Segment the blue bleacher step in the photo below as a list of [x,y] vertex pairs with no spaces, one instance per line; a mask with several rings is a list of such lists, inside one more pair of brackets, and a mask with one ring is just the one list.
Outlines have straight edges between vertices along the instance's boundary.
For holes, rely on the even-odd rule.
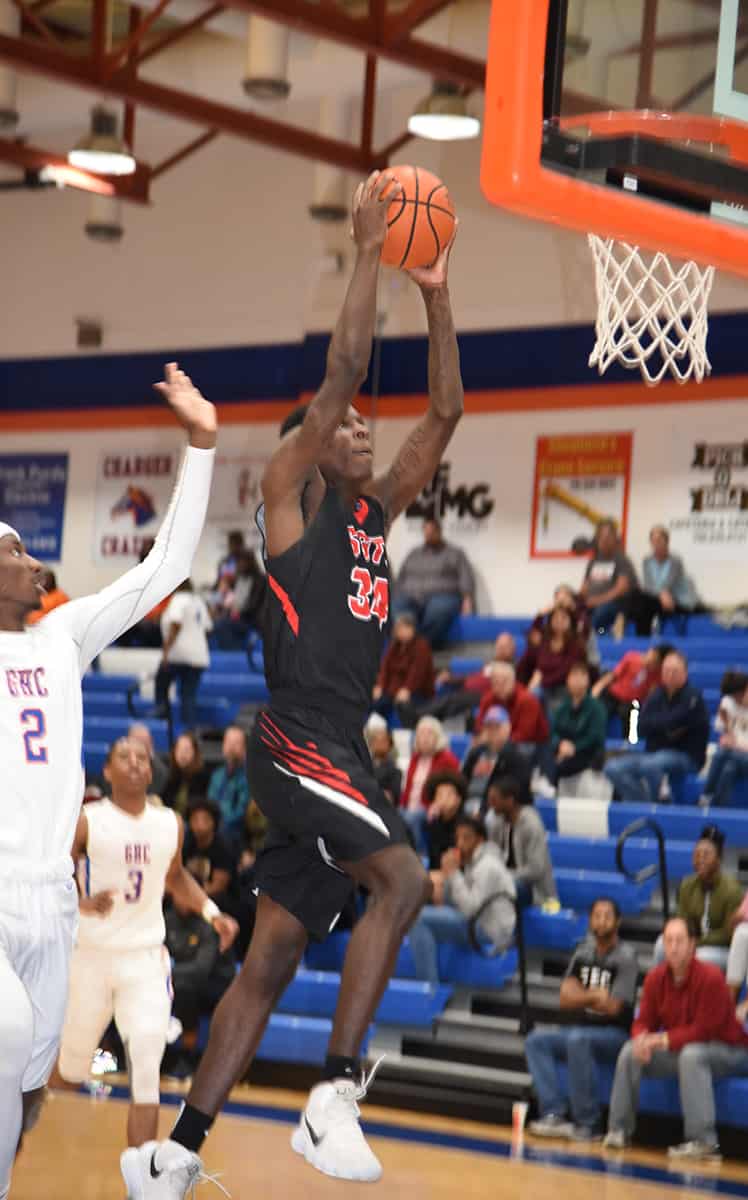
[[83,747],[83,763],[86,774],[90,776],[101,776],[108,754],[110,747],[110,742],[104,742],[88,741],[84,740]]
[[264,701],[269,696],[264,676],[246,671],[242,673],[222,673],[214,674],[207,670],[201,679],[199,695],[202,700],[212,699],[217,696],[224,699],[241,703],[251,701]]
[[120,692],[127,692],[132,685],[138,683],[138,675],[113,675],[96,672],[89,672],[83,677],[82,686],[84,694],[88,692],[105,692],[109,693]]
[[[323,1066],[326,1058],[328,1045],[332,1030],[332,1020],[324,1018],[273,1013],[271,1017],[256,1054],[257,1059],[268,1061]],[[210,1023],[208,1018],[203,1018],[200,1023],[198,1035],[198,1048],[202,1050],[207,1044]],[[361,1050],[362,1055],[366,1054],[372,1034],[371,1028],[365,1038]]]
[[[561,868],[596,870],[617,872],[616,853],[617,839],[612,837],[604,838],[565,836],[551,832],[548,836],[548,844],[554,870]],[[625,866],[630,871],[638,871],[658,861],[658,844],[655,838],[633,837],[626,842],[624,857]],[[693,842],[668,840],[666,846],[666,859],[669,877],[672,883],[692,873]]]
[[648,905],[656,886],[655,878],[639,884],[631,882],[619,873],[596,870],[585,870],[558,868],[554,873],[560,901],[565,907],[588,911],[597,898],[604,896],[615,900],[623,914],[638,914]]
[[[453,945],[439,945],[439,977],[442,982],[448,983],[500,988],[517,972],[517,951],[511,948],[504,954],[491,958],[484,958],[469,948]],[[311,970],[337,972],[341,969],[350,934],[344,932],[330,935],[323,943],[309,944],[305,956],[305,966]],[[407,937],[400,949],[393,979],[415,980],[415,966],[410,950]]]
[[[717,1123],[737,1127],[748,1127],[748,1079],[740,1076],[716,1080],[713,1085],[717,1119]],[[641,1111],[653,1114],[681,1117],[682,1111],[677,1078],[643,1078],[641,1085],[638,1107]],[[603,1107],[608,1105],[612,1088],[614,1069],[612,1065],[598,1064],[599,1098]],[[557,1068],[563,1093],[568,1095],[568,1073],[565,1064],[558,1063]]]
[[588,923],[586,915],[565,907],[554,913],[548,913],[539,907],[532,906],[523,910],[523,925],[525,942],[528,947],[570,951],[587,935]]
[[[429,1028],[436,1017],[441,1014],[454,988],[442,984],[435,990],[425,983],[414,980],[393,979],[389,983],[375,1016],[377,1022]],[[333,1017],[336,1008],[340,985],[339,972],[317,971],[300,968],[278,1004],[276,1012],[326,1017]]]
[[[127,717],[94,717],[86,715],[84,726],[84,742],[106,742],[110,744],[126,734],[131,719]],[[155,749],[159,751],[166,751],[169,747],[167,722],[163,720],[146,719],[144,722],[150,730]]]

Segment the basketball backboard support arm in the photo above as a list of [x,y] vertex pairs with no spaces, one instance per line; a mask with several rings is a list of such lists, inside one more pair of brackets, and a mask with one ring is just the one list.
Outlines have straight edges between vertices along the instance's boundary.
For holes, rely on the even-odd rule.
[[[548,79],[549,61],[560,62],[558,37],[563,37],[565,0],[493,0],[490,24],[481,184],[488,201],[533,219],[638,245],[649,250],[714,266],[730,273],[748,276],[748,227],[580,178],[573,173],[542,164],[544,129],[558,114],[552,111],[558,96],[558,78]],[[709,137],[689,135],[693,141],[706,141],[727,149],[729,162],[746,165],[747,129],[734,119],[716,118],[707,125],[697,118],[640,113],[633,119],[639,123],[627,132],[662,141],[674,140],[690,129],[708,130]],[[599,128],[607,118],[599,114],[562,123]],[[737,0],[723,0],[723,11],[737,23]],[[619,113],[618,134],[625,136],[627,114]],[[728,56],[725,50],[724,75],[728,74]],[[611,134],[616,122],[610,117]]]

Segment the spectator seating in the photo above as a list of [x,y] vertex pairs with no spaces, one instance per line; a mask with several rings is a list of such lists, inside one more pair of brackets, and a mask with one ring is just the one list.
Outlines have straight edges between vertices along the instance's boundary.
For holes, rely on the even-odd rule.
[[[608,836],[615,838],[634,821],[644,817],[654,818],[662,829],[667,841],[694,844],[707,818],[718,824],[725,834],[728,848],[748,848],[748,810],[725,808],[706,810],[697,807],[660,804],[632,804],[614,803],[607,806]],[[536,799],[536,807],[549,833],[557,833],[557,810],[555,800]]]
[[[718,1123],[740,1127],[748,1127],[748,1079],[736,1077],[715,1081],[714,1090]],[[639,1111],[665,1116],[680,1116],[681,1110],[677,1078],[665,1079],[643,1079],[640,1092]],[[601,1103],[607,1106],[612,1088],[614,1073],[613,1067],[598,1067],[600,1086],[599,1092]],[[563,1088],[568,1089],[566,1065],[558,1064],[559,1076]]]

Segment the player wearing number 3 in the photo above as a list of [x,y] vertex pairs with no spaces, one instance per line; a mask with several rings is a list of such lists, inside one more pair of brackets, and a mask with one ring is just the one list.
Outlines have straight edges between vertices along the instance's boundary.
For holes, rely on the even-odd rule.
[[403,822],[376,784],[362,732],[388,626],[389,574],[385,537],[390,524],[431,479],[461,415],[463,399],[457,346],[447,287],[448,247],[432,267],[410,272],[423,293],[429,328],[429,407],[384,475],[374,477],[369,430],[352,403],[367,373],[375,321],[377,279],[389,203],[400,187],[384,196],[390,177],[376,172],[356,190],[352,226],[358,253],[344,306],[330,344],[325,380],[297,427],[283,437],[264,474],[261,514],[270,597],[265,619],[265,663],[271,703],[254,725],[249,764],[252,793],[271,824],[268,840],[255,868],[259,897],[253,938],[242,970],[214,1013],[209,1043],[186,1104],[168,1141],[122,1156],[128,1194],[136,1200],[181,1200],[202,1169],[197,1153],[229,1090],[248,1068],[276,1002],[295,973],[309,937],[324,939],[355,887],[366,887],[370,900],[350,939],[322,1082],[313,1089],[291,1143],[318,1170],[344,1180],[376,1180],[382,1172],[358,1125],[358,1101],[366,1092],[357,1055],[393,969],[402,938],[430,893],[429,878],[409,844]]
[[43,566],[27,554],[15,529],[0,523],[0,747],[4,780],[0,797],[0,1200],[8,1196],[11,1167],[23,1126],[29,1129],[39,1109],[44,1086],[56,1059],[66,1003],[69,959],[78,921],[78,897],[72,874],[71,850],[83,794],[81,677],[101,651],[148,612],[188,575],[202,529],[211,481],[216,433],[216,412],[174,363],[167,366],[166,381],[157,386],[188,433],[190,443],[169,509],[153,549],[143,562],[99,593],[61,606],[33,627],[25,628],[26,616],[41,606]]
[[146,800],[152,776],[149,752],[141,742],[122,737],[111,749],[103,772],[111,785],[113,797],[85,805],[80,815],[72,852],[76,863],[85,857],[80,904],[81,922],[71,964],[69,993],[58,1068],[49,1086],[78,1085],[89,1078],[92,1057],[113,1017],[126,1050],[130,1081],[131,1103],[128,1118],[128,1145],[138,1146],[157,1135],[160,1065],[166,1044],[172,1001],[170,961],[165,945],[164,891],[214,926],[223,951],[234,941],[239,928],[232,918],[223,914],[184,867],[182,860],[183,830],[181,819],[172,809],[152,807]]

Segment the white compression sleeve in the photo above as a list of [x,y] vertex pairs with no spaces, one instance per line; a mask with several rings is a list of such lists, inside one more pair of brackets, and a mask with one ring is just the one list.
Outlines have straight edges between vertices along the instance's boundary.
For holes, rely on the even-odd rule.
[[190,573],[193,558],[202,532],[209,497],[215,451],[188,447],[167,512],[152,549],[145,560],[98,593],[71,602],[56,609],[45,618],[46,628],[65,630],[78,645],[81,675],[99,653],[140,620],[175,589]]
[[0,1198],[6,1195],[21,1130],[23,1102],[22,1097],[22,1084],[25,1071],[32,1054],[34,1019],[30,1000],[26,989],[17,976],[4,953],[0,953],[0,994],[3,998],[0,1013]]

